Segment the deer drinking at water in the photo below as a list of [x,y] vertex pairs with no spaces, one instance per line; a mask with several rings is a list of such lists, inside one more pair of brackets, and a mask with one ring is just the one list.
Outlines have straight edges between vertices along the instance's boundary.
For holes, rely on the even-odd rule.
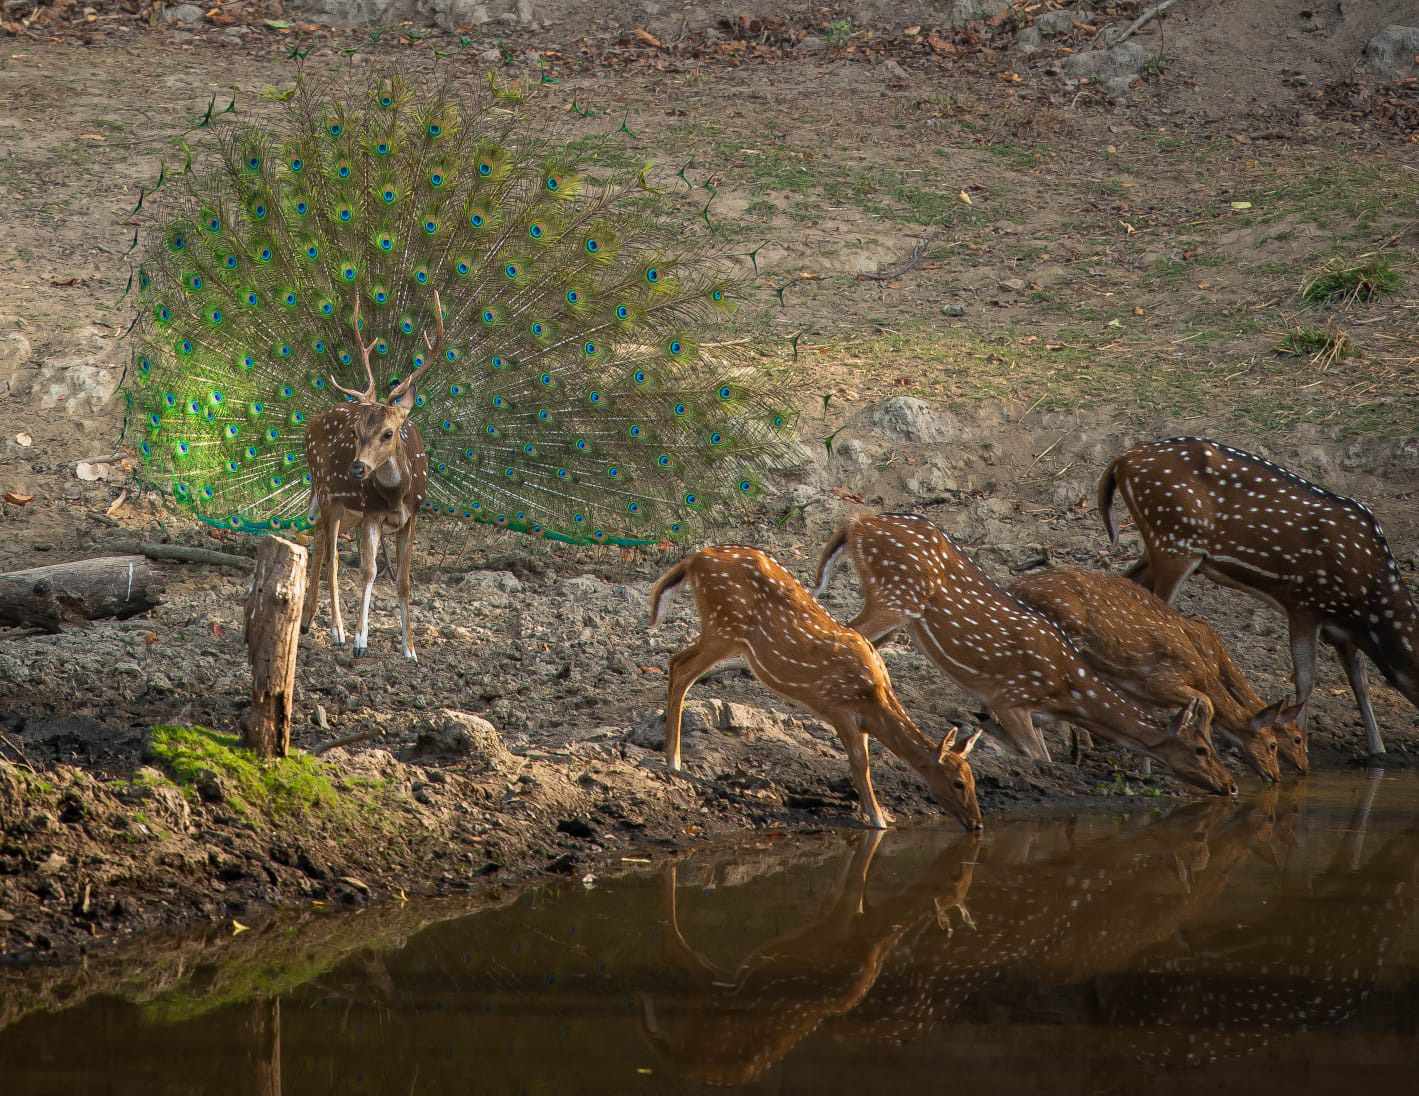
[[1096,500],[1111,540],[1119,539],[1110,511],[1115,491],[1122,497],[1142,537],[1144,554],[1128,575],[1171,604],[1183,582],[1197,569],[1217,583],[1242,590],[1280,609],[1287,616],[1301,729],[1307,727],[1318,637],[1336,648],[1353,690],[1365,728],[1367,747],[1372,756],[1385,751],[1371,705],[1363,652],[1407,699],[1419,707],[1419,616],[1376,519],[1363,504],[1318,487],[1270,461],[1203,438],[1175,438],[1134,447],[1116,457],[1101,477]]
[[1267,707],[1259,700],[1209,624],[1177,613],[1152,594],[1120,575],[1063,568],[1028,573],[1009,585],[1010,594],[1056,623],[1094,670],[1122,692],[1140,702],[1161,707],[1175,707],[1199,698],[1214,730],[1235,744],[1250,767],[1265,781],[1279,780],[1278,758],[1284,741],[1286,759],[1304,772],[1305,759],[1298,727],[1291,723],[1300,709],[1281,701]]
[[847,553],[862,583],[865,606],[850,626],[873,640],[905,626],[919,646],[971,697],[983,702],[1008,742],[1025,755],[1049,760],[1043,737],[1031,721],[1033,712],[1069,721],[1169,766],[1181,780],[1220,796],[1235,793],[1236,786],[1213,751],[1196,698],[1165,726],[1094,674],[1078,651],[1051,622],[1010,595],[967,558],[932,522],[918,515],[888,514],[848,518],[831,537],[818,564],[816,587],[821,594],[840,555]]
[[652,590],[650,625],[660,622],[670,597],[682,584],[691,587],[699,613],[702,631],[694,643],[671,657],[664,750],[669,767],[679,770],[682,705],[687,689],[712,666],[733,656],[742,655],[756,678],[776,693],[808,709],[833,726],[848,753],[853,781],[868,822],[875,828],[885,828],[890,821],[876,800],[870,778],[867,739],[870,734],[920,774],[939,803],[969,831],[983,828],[968,757],[980,732],[956,746],[954,729],[935,747],[915,725],[897,699],[879,654],[861,635],[835,622],[793,576],[764,552],[738,546],[716,546],[697,551],[667,571]]

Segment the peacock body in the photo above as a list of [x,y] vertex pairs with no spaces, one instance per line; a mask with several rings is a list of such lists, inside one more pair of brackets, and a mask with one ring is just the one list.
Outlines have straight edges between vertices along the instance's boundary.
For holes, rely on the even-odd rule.
[[649,543],[680,537],[761,491],[760,475],[782,458],[792,415],[741,356],[706,341],[744,283],[720,256],[658,210],[640,175],[606,181],[568,144],[548,143],[499,93],[480,102],[392,75],[347,90],[302,77],[274,121],[257,126],[230,122],[217,134],[215,163],[195,162],[165,188],[162,219],[137,273],[140,302],[126,436],[142,457],[140,476],[207,523],[248,532],[300,529],[311,523],[311,475],[303,448],[305,425],[365,384],[359,346],[373,340],[370,364],[381,397],[426,362],[438,291],[445,327],[410,414],[428,450],[428,487],[422,510],[573,542]]

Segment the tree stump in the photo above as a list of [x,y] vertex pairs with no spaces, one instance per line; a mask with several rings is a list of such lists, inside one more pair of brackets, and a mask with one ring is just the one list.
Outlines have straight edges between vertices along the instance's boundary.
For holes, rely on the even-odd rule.
[[151,609],[157,602],[163,578],[142,555],[124,555],[94,558],[0,574],[0,621],[42,628],[57,633],[65,625],[106,617],[125,618]]
[[245,605],[245,640],[252,673],[252,703],[241,723],[243,744],[262,758],[284,757],[288,754],[300,618],[305,592],[307,551],[301,546],[278,537],[265,537],[258,550],[252,588]]

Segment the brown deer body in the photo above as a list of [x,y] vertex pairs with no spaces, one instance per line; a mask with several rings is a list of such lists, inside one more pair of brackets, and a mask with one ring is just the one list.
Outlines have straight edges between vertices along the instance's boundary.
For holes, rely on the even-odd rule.
[[1115,490],[1124,500],[1142,537],[1144,554],[1128,575],[1170,604],[1194,569],[1225,586],[1244,590],[1286,614],[1301,728],[1306,728],[1318,638],[1336,647],[1362,715],[1369,753],[1382,754],[1384,747],[1370,702],[1363,653],[1406,698],[1419,707],[1419,616],[1375,517],[1363,504],[1325,490],[1264,459],[1205,439],[1177,438],[1133,447],[1116,457],[1101,478],[1096,499],[1109,536],[1118,542],[1110,510]]
[[693,593],[702,625],[698,639],[670,659],[664,752],[670,768],[679,770],[682,703],[691,684],[717,663],[734,656],[743,656],[755,677],[774,692],[814,713],[833,727],[848,753],[853,781],[870,825],[883,829],[890,823],[872,791],[867,744],[869,734],[918,772],[942,807],[970,831],[983,828],[967,758],[979,735],[974,735],[956,748],[954,729],[935,747],[910,719],[893,692],[885,666],[870,643],[832,619],[795,578],[770,557],[756,549],[720,545],[695,552],[663,575],[652,590],[650,625],[659,623],[672,592],[687,583]]
[[338,544],[341,528],[359,525],[362,598],[353,649],[354,657],[364,657],[368,644],[368,617],[382,534],[392,532],[396,540],[396,564],[405,658],[417,660],[410,633],[409,604],[413,532],[428,485],[428,463],[423,441],[409,414],[415,402],[414,385],[421,373],[433,363],[442,345],[444,327],[438,293],[434,293],[438,333],[438,345],[428,344],[429,356],[382,401],[375,400],[375,384],[368,356],[375,343],[363,344],[357,303],[353,323],[368,383],[360,393],[332,384],[355,400],[315,416],[307,426],[304,449],[311,476],[311,515],[318,515],[300,630],[308,631],[317,606],[322,572],[328,564],[333,643],[343,646],[345,637],[338,590]]
[[[1229,688],[1228,678],[1250,689],[1214,631],[1203,622],[1185,617],[1124,576],[1071,569],[1051,569],[1027,574],[1009,585],[1010,594],[1053,621],[1099,674],[1124,693],[1145,704],[1175,708],[1198,698],[1211,719],[1211,726],[1235,744],[1250,767],[1266,782],[1279,780],[1278,739],[1286,737],[1285,729],[1274,731],[1272,725],[1294,719],[1298,709],[1280,702],[1268,707],[1259,702],[1250,707]],[[1297,749],[1287,755],[1305,761]],[[1296,740],[1300,729],[1292,728]]]
[[1169,766],[1180,779],[1214,794],[1234,794],[1237,788],[1214,753],[1204,726],[1197,726],[1201,706],[1195,699],[1165,727],[1097,675],[1054,624],[1010,595],[967,558],[932,522],[917,515],[886,514],[848,518],[832,536],[817,566],[817,590],[824,590],[837,557],[847,552],[861,581],[865,605],[851,626],[873,640],[905,626],[919,647],[966,693],[984,704],[1008,742],[1024,754],[1049,760],[1043,738],[1032,722],[1032,713],[1069,721]]

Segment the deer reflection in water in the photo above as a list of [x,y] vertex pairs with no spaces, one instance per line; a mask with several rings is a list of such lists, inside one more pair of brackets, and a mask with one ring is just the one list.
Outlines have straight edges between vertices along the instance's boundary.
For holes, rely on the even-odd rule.
[[953,921],[972,925],[965,903],[979,841],[974,835],[956,841],[941,852],[917,882],[882,900],[866,901],[869,870],[884,835],[880,831],[858,835],[853,852],[819,918],[758,947],[732,970],[723,969],[688,944],[680,929],[676,896],[676,869],[668,866],[663,879],[666,920],[661,937],[665,960],[688,978],[688,994],[672,1011],[641,995],[641,1029],[646,1041],[686,1077],[714,1084],[740,1084],[753,1079],[784,1057],[825,1020],[852,1011],[872,987],[885,960],[906,936],[922,930],[947,941],[954,935]]

